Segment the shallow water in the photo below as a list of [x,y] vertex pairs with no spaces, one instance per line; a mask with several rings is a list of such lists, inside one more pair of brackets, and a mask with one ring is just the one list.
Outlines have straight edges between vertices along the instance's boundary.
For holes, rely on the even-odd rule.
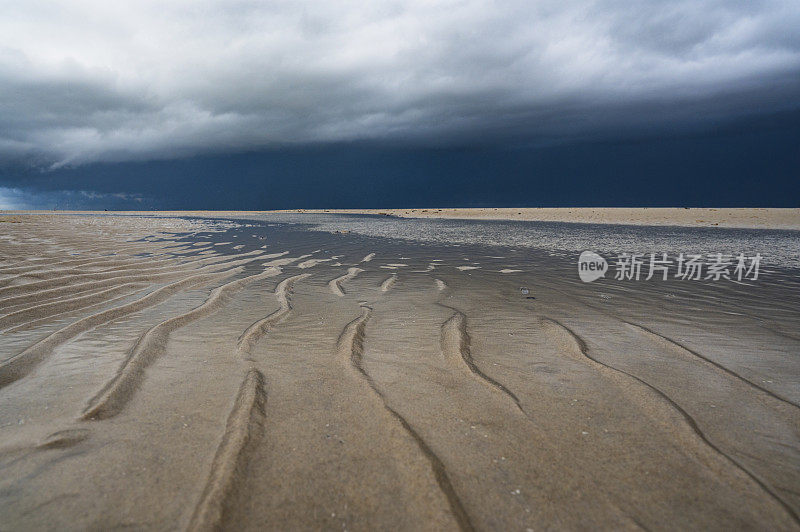
[[448,220],[438,219],[411,219],[365,215],[274,214],[254,218],[268,223],[301,224],[314,231],[335,232],[348,231],[355,234],[450,246],[457,244],[534,249],[569,255],[589,250],[612,254],[623,253],[696,253],[761,254],[765,264],[776,267],[800,268],[800,231],[639,226],[519,221]]

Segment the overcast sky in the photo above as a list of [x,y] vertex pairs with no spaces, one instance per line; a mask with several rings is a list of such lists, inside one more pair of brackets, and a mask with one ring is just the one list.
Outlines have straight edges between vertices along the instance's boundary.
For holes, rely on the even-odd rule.
[[739,116],[797,108],[800,82],[800,3],[796,0],[581,0],[355,1],[139,0],[121,3],[105,0],[2,0],[0,22],[0,161],[28,160],[49,168],[95,162],[161,159],[335,141],[372,140],[423,145],[517,141],[546,144],[661,128],[701,127]]

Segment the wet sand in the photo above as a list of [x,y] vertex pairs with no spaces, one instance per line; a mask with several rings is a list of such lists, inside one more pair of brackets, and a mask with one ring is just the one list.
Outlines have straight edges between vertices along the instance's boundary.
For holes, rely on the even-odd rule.
[[[304,209],[261,211],[176,211],[160,214],[176,216],[203,216],[208,217],[283,214],[297,213],[302,214],[322,214],[375,215],[409,218],[466,220],[496,220],[619,225],[732,228],[800,230],[800,208],[683,208],[679,207],[659,208],[623,208],[601,207],[559,208],[541,208],[521,207],[517,208],[401,208],[379,209]],[[147,215],[147,211],[120,211],[120,214]],[[34,213],[38,211],[5,211],[11,215],[15,212]]]
[[429,208],[304,211],[282,211],[292,212],[388,215],[407,218],[431,218],[477,220],[510,220],[575,223],[693,227],[714,227],[800,230],[800,209],[784,208],[610,208],[606,207],[590,208]]
[[425,530],[654,529],[800,529],[800,292],[796,270],[770,269],[755,283],[580,283],[573,261],[533,250],[481,246],[424,244],[260,222],[176,218],[37,215],[0,218],[0,240],[0,530],[137,528],[206,530],[383,529]]

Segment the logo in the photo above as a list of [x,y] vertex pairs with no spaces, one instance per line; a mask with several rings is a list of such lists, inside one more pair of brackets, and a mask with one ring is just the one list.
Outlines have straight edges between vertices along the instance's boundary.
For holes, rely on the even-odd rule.
[[[649,253],[649,261],[645,253],[623,253],[611,260],[615,273],[613,279],[627,281],[648,281],[654,278],[664,280],[670,278],[693,281],[718,281],[722,279],[741,284],[758,280],[762,256],[758,253],[749,257],[742,252],[737,255],[720,253],[702,254],[681,253],[674,260],[666,253]],[[586,283],[592,282],[604,276],[609,269],[609,263],[600,255],[591,251],[584,251],[580,256],[578,262],[578,271],[580,279]]]
[[596,253],[591,251],[585,251],[581,253],[578,262],[578,273],[581,280],[586,283],[594,281],[604,276],[608,269],[608,263],[603,257]]

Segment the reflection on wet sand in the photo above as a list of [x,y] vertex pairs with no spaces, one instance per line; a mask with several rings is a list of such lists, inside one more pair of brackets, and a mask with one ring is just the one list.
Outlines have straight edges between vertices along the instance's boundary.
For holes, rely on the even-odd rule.
[[[800,529],[800,334],[800,291],[796,271],[774,262],[756,283],[625,282],[605,279],[586,285],[577,278],[573,249],[587,235],[562,233],[563,249],[492,245],[482,237],[468,243],[469,223],[459,222],[457,242],[416,238],[412,221],[386,220],[405,241],[359,229],[364,219],[326,217],[312,232],[296,218],[280,221],[88,216],[20,216],[0,225],[0,511],[9,528],[283,529],[314,528],[376,529],[705,528]],[[474,234],[501,234],[506,226],[481,225]],[[647,238],[682,241],[672,228]],[[792,240],[791,234],[772,234],[772,241]],[[685,242],[701,238],[687,228]]]

